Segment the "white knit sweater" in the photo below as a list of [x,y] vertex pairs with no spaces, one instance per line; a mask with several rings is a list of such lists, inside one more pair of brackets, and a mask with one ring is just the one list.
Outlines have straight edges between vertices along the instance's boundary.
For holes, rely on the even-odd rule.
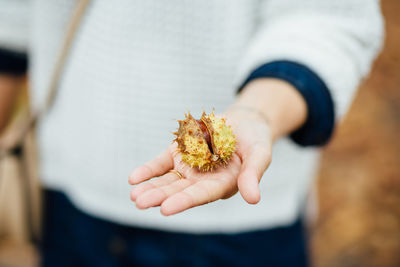
[[[332,92],[338,115],[344,113],[361,78],[367,74],[373,60],[381,46],[383,25],[378,1],[374,0],[258,0],[173,0],[119,1],[95,0],[89,8],[77,36],[60,83],[59,92],[53,109],[41,123],[39,133],[42,178],[46,187],[65,192],[77,207],[90,214],[123,224],[188,232],[234,232],[268,228],[291,223],[298,217],[317,163],[318,151],[312,148],[300,148],[287,139],[280,139],[274,147],[272,164],[261,181],[261,202],[256,205],[246,204],[239,194],[227,200],[222,200],[169,217],[161,216],[158,208],[139,211],[129,199],[130,188],[126,179],[132,169],[153,157],[172,141],[177,119],[182,118],[188,109],[197,116],[202,109],[222,112],[234,99],[237,86],[259,65],[278,59],[297,61],[314,70],[326,83]],[[31,59],[30,71],[34,106],[41,105],[63,32],[74,4],[72,0],[34,0],[29,13],[18,8],[24,1],[1,0],[14,8],[0,3],[0,46],[19,49],[29,47]],[[24,26],[19,15],[29,18],[29,28]],[[29,45],[24,44],[27,28],[30,32]],[[13,22],[19,25],[19,31],[12,29]]]

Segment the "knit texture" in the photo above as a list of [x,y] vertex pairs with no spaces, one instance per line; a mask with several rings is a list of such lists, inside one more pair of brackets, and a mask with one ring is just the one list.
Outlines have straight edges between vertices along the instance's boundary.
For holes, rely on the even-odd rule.
[[[188,109],[198,118],[202,110],[221,112],[234,100],[236,90],[255,68],[274,60],[286,60],[298,62],[307,66],[323,79],[330,89],[340,114],[344,113],[359,82],[368,72],[374,57],[380,48],[382,37],[382,23],[378,2],[374,0],[301,1],[287,0],[165,1],[98,0],[93,1],[78,32],[61,80],[56,101],[51,111],[40,124],[39,134],[42,178],[46,187],[65,192],[78,208],[92,215],[124,224],[189,232],[234,232],[268,228],[293,222],[298,216],[316,165],[318,151],[312,148],[300,148],[287,139],[280,139],[274,147],[274,160],[260,183],[262,200],[258,205],[248,205],[238,194],[230,199],[218,201],[169,217],[160,216],[159,209],[137,210],[129,198],[130,187],[127,183],[127,176],[132,169],[155,156],[173,140],[172,133],[178,126],[174,119],[181,119]],[[63,33],[74,2],[67,0],[37,0],[33,2],[30,29],[31,73],[34,107],[43,105],[45,91]]]

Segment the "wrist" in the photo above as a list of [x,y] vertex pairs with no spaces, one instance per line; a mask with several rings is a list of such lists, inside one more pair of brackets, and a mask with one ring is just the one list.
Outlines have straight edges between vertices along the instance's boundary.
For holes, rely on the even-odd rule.
[[[292,132],[301,126],[305,122],[307,115],[307,107],[303,98],[296,89],[290,84],[282,80],[271,78],[261,78],[250,82],[244,87],[230,109],[235,110],[235,114],[240,112],[243,116],[251,116],[251,118],[260,120],[261,121],[268,121],[268,125],[275,139]],[[247,110],[243,109],[233,109],[239,106],[246,107]]]
[[231,114],[233,113],[240,117],[247,119],[253,119],[265,124],[270,125],[270,121],[266,115],[264,114],[259,110],[253,107],[244,105],[231,105],[226,112],[227,113]]
[[[328,142],[332,135],[335,123],[335,112],[331,94],[328,87],[315,71],[300,63],[286,60],[277,60],[262,65],[252,71],[248,77],[239,88],[238,92],[255,90],[258,84],[265,83],[264,89],[260,88],[260,97],[263,91],[276,89],[271,94],[268,99],[260,98],[253,98],[249,104],[266,101],[265,108],[269,118],[275,123],[281,122],[283,127],[278,127],[282,134],[290,134],[290,138],[299,145],[304,146],[324,145]],[[286,106],[286,109],[280,109],[276,105]],[[293,89],[290,93],[290,88]]]
[[271,124],[271,123],[268,117],[259,110],[253,107],[244,105],[233,104],[233,105],[228,108],[224,113],[224,114],[227,118],[229,122],[235,124],[235,121],[252,121],[261,124],[265,125],[269,130],[272,143],[273,142],[279,137],[277,133]]

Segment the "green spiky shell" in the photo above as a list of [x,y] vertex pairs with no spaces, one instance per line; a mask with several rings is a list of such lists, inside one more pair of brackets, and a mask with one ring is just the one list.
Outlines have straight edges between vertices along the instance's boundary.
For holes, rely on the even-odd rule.
[[191,166],[192,167],[196,167],[202,171],[208,171],[213,169],[222,164],[227,164],[235,150],[236,141],[231,129],[226,123],[224,119],[215,117],[214,112],[207,116],[204,111],[200,120],[206,125],[208,132],[210,136],[213,153],[211,151],[205,139],[202,131],[196,120],[192,117],[190,113],[185,114],[185,120],[179,120],[179,130],[175,133],[178,137],[173,141],[176,141],[178,145],[178,149],[182,156],[182,161]]

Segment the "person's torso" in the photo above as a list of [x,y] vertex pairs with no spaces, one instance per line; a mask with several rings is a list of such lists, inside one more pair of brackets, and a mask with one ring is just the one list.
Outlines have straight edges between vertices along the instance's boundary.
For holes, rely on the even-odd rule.
[[[61,190],[67,193],[78,207],[92,214],[126,224],[194,232],[225,232],[263,228],[291,222],[296,218],[307,187],[317,153],[312,149],[300,149],[286,139],[279,140],[275,147],[273,163],[261,182],[262,200],[258,205],[253,206],[246,204],[239,194],[228,200],[220,201],[167,218],[160,215],[158,209],[139,211],[129,199],[130,188],[127,183],[127,176],[132,169],[150,159],[171,143],[178,120],[189,110],[197,117],[202,110],[221,112],[234,100],[237,86],[234,82],[239,60],[257,25],[257,1],[244,0],[226,1],[127,1],[114,1],[98,0],[91,3],[77,33],[60,81],[57,97],[52,109],[42,122],[39,132],[42,178],[47,187]],[[31,72],[34,106],[40,106],[44,99],[47,85],[66,25],[75,2],[65,0],[37,0],[34,4],[33,30],[31,46],[32,68]]]

